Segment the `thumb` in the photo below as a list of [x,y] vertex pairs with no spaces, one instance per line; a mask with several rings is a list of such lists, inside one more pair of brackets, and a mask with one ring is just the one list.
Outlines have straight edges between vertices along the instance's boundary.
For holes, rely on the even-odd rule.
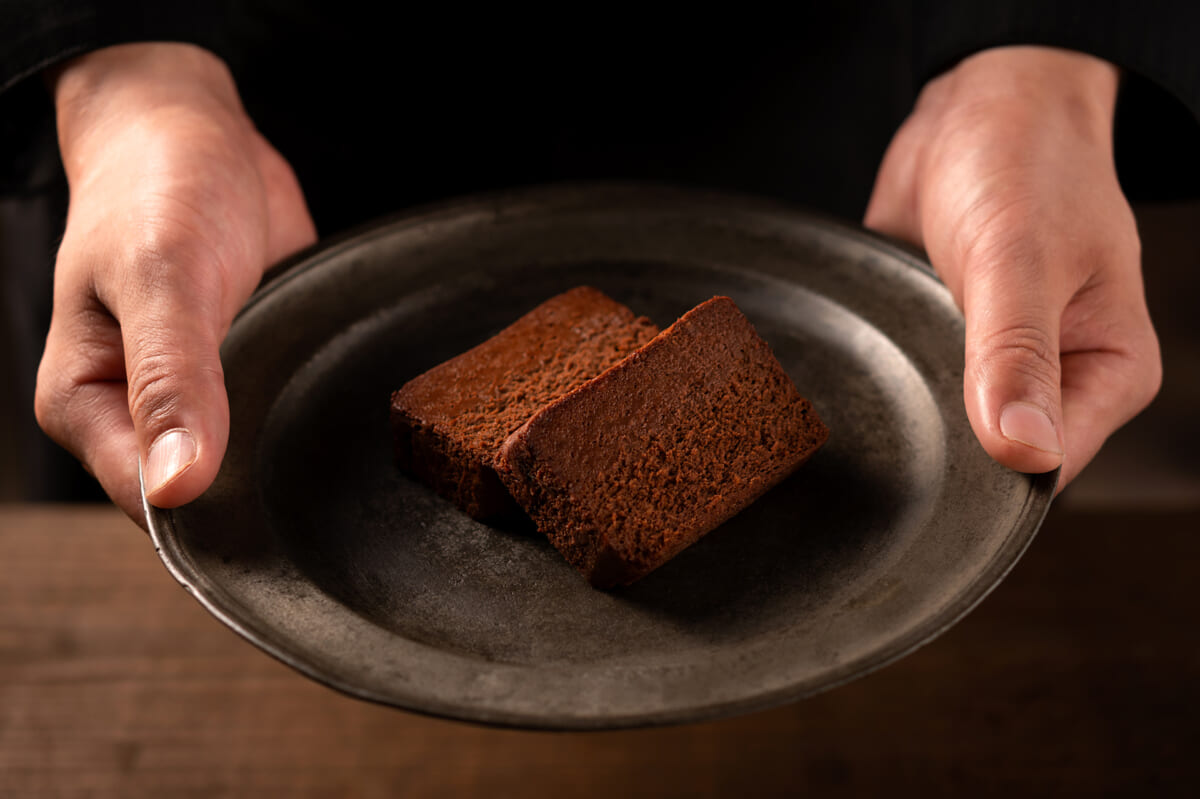
[[160,297],[158,304],[143,304],[121,319],[128,385],[129,410],[138,443],[145,494],[151,505],[173,508],[191,501],[204,492],[215,478],[228,442],[229,412],[218,348],[224,331],[220,316],[186,307],[179,295]]
[[1051,471],[1063,464],[1063,422],[1059,342],[1062,305],[1055,300],[1058,294],[1037,257],[1013,257],[1010,252],[971,258],[961,271],[964,315],[966,320],[964,399],[969,420],[985,450],[997,461],[1017,471],[1036,473]]

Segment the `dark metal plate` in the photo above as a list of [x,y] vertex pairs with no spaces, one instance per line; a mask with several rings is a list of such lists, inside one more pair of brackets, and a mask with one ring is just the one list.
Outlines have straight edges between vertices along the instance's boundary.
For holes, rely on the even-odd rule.
[[[168,568],[212,613],[255,644],[313,678],[353,695],[425,713],[490,723],[551,728],[600,728],[700,720],[792,701],[876,669],[934,637],[969,611],[1011,569],[1039,526],[1054,493],[1055,475],[1023,476],[992,463],[972,436],[962,405],[963,322],[947,291],[917,257],[867,233],[766,202],[643,186],[553,187],[472,199],[396,219],[310,252],[264,286],[236,321],[223,348],[232,417],[231,445],[216,483],[200,500],[177,510],[150,510],[152,535]],[[832,429],[829,444],[795,476],[640,584],[611,594],[592,590],[534,531],[480,525],[396,472],[390,456],[387,409],[390,392],[409,378],[482,340],[552,294],[590,283],[663,325],[716,293],[734,298]]]

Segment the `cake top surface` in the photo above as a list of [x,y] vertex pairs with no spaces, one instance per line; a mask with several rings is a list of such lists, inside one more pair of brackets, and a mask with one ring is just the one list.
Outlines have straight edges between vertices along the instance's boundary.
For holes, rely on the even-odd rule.
[[443,432],[451,430],[464,447],[490,460],[506,437],[543,406],[589,380],[651,339],[658,331],[653,323],[591,287],[576,287],[542,303],[486,341],[412,379],[393,395],[392,405],[418,424]]

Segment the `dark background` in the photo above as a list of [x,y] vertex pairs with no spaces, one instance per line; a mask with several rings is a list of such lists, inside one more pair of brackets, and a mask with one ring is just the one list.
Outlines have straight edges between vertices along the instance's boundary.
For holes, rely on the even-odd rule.
[[[92,480],[38,432],[32,418],[33,379],[48,319],[52,264],[66,199],[42,86],[29,80],[8,93],[43,114],[0,115],[0,141],[18,141],[0,179],[0,657],[0,795],[345,796],[789,796],[811,791],[871,795],[1197,795],[1200,664],[1195,573],[1200,557],[1200,320],[1194,309],[1200,293],[1200,134],[1184,107],[1132,75],[1123,91],[1118,130],[1119,164],[1142,232],[1147,299],[1162,342],[1165,384],[1153,406],[1114,435],[1091,466],[1060,496],[1028,553],[983,605],[942,637],[886,669],[805,702],[723,721],[658,730],[571,735],[501,731],[419,717],[350,700],[298,676],[231,634],[177,588],[131,521],[78,500],[102,499]],[[849,18],[832,9],[780,33],[774,47],[699,40],[635,98],[611,88],[636,78],[654,43],[581,51],[595,68],[573,81],[555,68],[586,45],[580,26],[560,28],[550,62],[491,42],[507,70],[481,70],[459,56],[480,42],[435,47],[420,28],[348,65],[361,85],[330,82],[324,53],[294,52],[300,61],[257,56],[234,65],[254,119],[296,165],[323,235],[408,206],[487,188],[579,178],[645,178],[767,194],[855,221],[860,218],[880,156],[914,98],[914,71],[878,65],[908,63],[906,17]],[[288,49],[269,16],[247,27],[267,47]],[[788,56],[791,47],[809,55],[803,70]],[[836,30],[856,25],[851,45]]]

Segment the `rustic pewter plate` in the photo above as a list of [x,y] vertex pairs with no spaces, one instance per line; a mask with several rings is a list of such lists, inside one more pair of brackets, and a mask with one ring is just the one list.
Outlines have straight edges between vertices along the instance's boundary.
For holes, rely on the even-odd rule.
[[[732,714],[792,701],[867,673],[911,651],[960,619],[1000,581],[1030,542],[1053,497],[1056,475],[1026,476],[1003,469],[988,458],[970,431],[962,404],[963,324],[949,294],[919,258],[873,235],[763,201],[644,186],[553,187],[475,198],[399,218],[324,246],[275,274],[236,320],[223,349],[233,421],[228,453],[216,483],[200,500],[177,510],[149,510],[152,535],[168,568],[212,613],[253,643],[312,678],[358,697],[440,716],[504,725],[578,729],[678,723]],[[734,298],[832,429],[830,443],[792,478],[643,582],[610,594],[591,589],[534,530],[478,524],[395,470],[389,451],[389,393],[411,377],[483,340],[541,301],[580,283],[593,285],[663,325],[714,294]]]

